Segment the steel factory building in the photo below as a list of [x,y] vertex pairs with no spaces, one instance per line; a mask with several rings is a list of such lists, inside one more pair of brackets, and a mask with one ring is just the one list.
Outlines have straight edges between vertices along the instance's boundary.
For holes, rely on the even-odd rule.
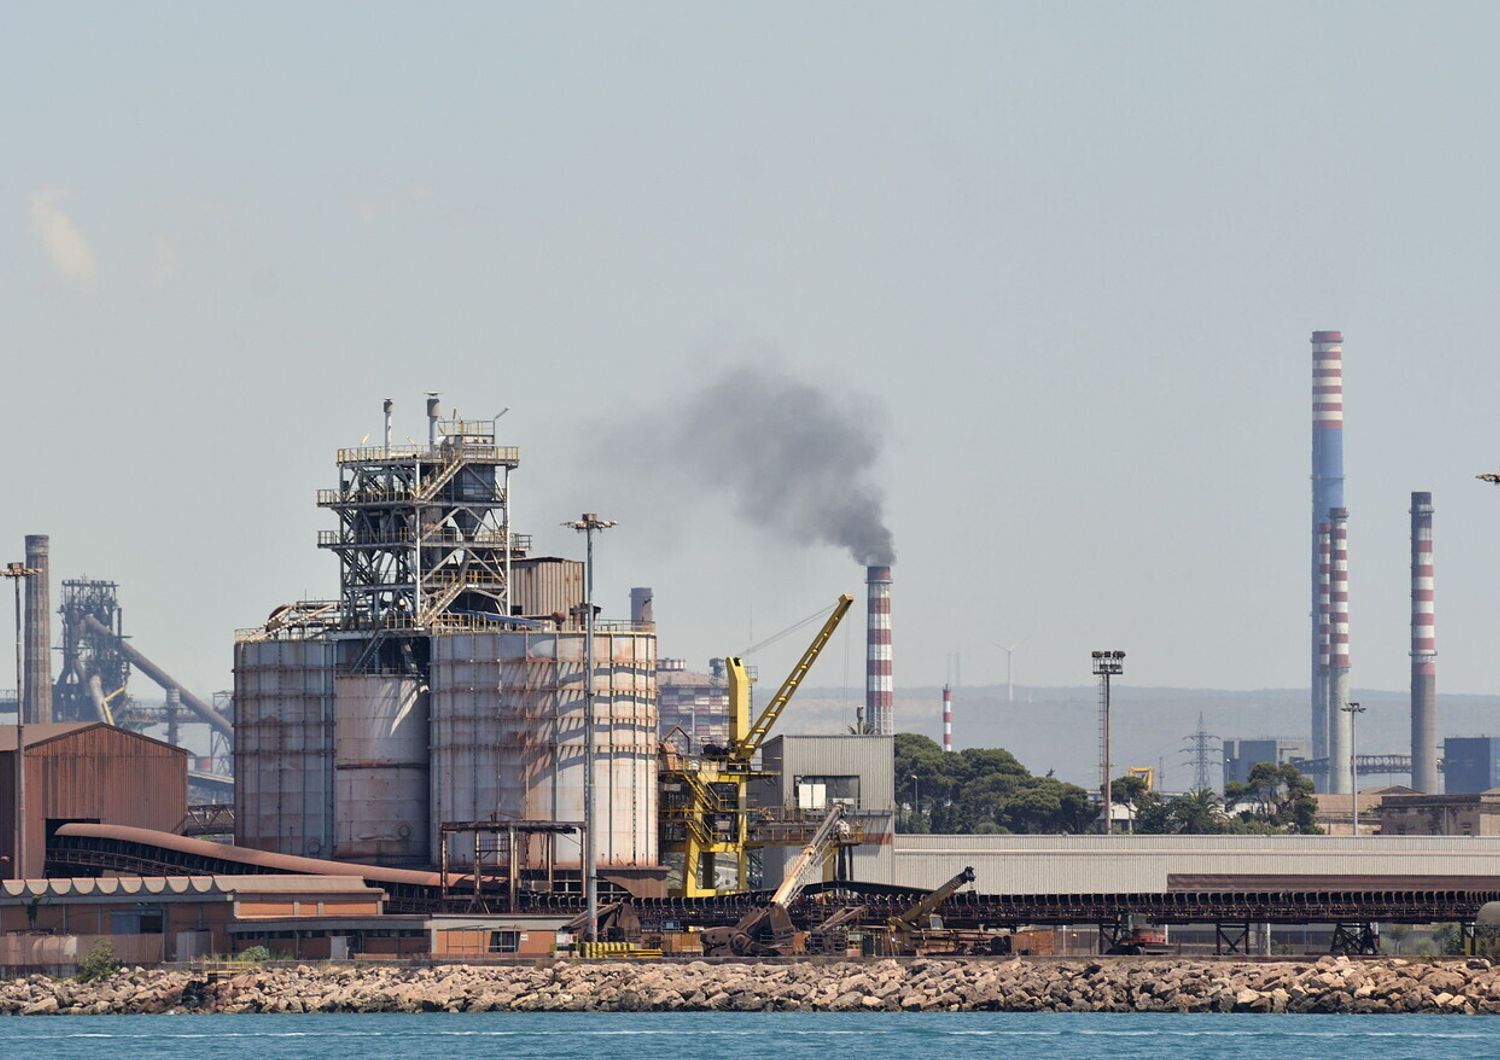
[[[664,880],[657,845],[656,635],[650,622],[595,622],[593,674],[586,672],[582,564],[530,555],[530,539],[511,526],[512,478],[521,461],[518,449],[497,444],[494,420],[441,419],[436,399],[429,400],[427,445],[391,445],[391,405],[387,401],[385,444],[339,450],[337,485],[318,492],[317,503],[337,515],[338,528],[320,534],[318,544],[336,557],[341,574],[338,599],[284,604],[262,626],[238,632],[234,655],[236,845],[285,854],[411,867],[514,866],[524,885],[579,888],[585,769],[585,690],[592,685],[595,707],[593,758],[599,820],[596,853],[601,879],[648,892]],[[482,830],[496,820],[523,823],[519,839]]]

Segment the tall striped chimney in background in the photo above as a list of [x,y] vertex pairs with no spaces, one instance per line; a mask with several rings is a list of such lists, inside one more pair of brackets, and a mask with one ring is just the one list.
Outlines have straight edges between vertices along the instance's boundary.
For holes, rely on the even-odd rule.
[[950,753],[954,751],[953,738],[953,710],[951,685],[945,684],[942,694],[943,718],[943,750]]
[[1434,510],[1431,492],[1412,492],[1411,497],[1411,671],[1410,686],[1412,786],[1418,792],[1438,794],[1435,688],[1436,684],[1435,591],[1432,527]]
[[[1342,333],[1337,331],[1316,331],[1311,334],[1312,357],[1312,480],[1311,559],[1311,712],[1310,724],[1314,758],[1326,757],[1328,752],[1325,735],[1337,721],[1326,714],[1328,697],[1319,690],[1320,615],[1318,609],[1320,555],[1318,537],[1318,526],[1329,519],[1330,510],[1344,507]],[[1331,768],[1327,778],[1334,775]]]

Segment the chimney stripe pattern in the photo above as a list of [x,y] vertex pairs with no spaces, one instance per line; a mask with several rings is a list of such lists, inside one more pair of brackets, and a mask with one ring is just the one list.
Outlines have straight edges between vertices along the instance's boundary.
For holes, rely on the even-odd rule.
[[889,566],[869,566],[867,570],[867,661],[866,728],[869,733],[880,735],[893,735],[893,697],[891,615],[891,570]]
[[1433,545],[1433,509],[1431,492],[1412,492],[1411,498],[1411,742],[1412,786],[1419,792],[1438,794],[1435,691],[1436,681],[1435,587]]
[[942,701],[943,709],[943,750],[951,754],[954,750],[953,741],[953,717],[952,690],[950,685],[944,685]]
[[1327,706],[1329,730],[1329,792],[1344,794],[1352,793],[1355,780],[1349,758],[1352,735],[1352,716],[1342,709],[1348,702],[1350,661],[1347,508],[1337,507],[1329,512],[1331,555],[1330,609],[1330,692]]
[[24,656],[24,704],[18,704],[25,722],[31,725],[52,722],[51,641],[49,539],[48,535],[27,535],[24,540],[26,566],[40,572],[25,579]]
[[1317,610],[1319,621],[1319,650],[1314,688],[1318,695],[1314,705],[1313,742],[1313,759],[1327,758],[1328,752],[1328,705],[1331,656],[1331,525],[1325,521],[1318,525],[1319,575]]
[[1326,715],[1327,695],[1320,694],[1318,661],[1321,617],[1318,610],[1320,566],[1318,526],[1329,518],[1330,510],[1344,507],[1342,333],[1337,331],[1316,331],[1311,334],[1312,356],[1312,453],[1311,586],[1311,733],[1316,757],[1322,757],[1316,750],[1332,722]]

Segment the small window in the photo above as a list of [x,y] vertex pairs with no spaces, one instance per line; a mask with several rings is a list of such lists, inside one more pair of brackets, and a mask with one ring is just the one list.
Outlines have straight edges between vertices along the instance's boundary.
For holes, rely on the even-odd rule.
[[499,954],[513,954],[519,952],[520,932],[503,930],[490,932],[490,939],[489,952]]

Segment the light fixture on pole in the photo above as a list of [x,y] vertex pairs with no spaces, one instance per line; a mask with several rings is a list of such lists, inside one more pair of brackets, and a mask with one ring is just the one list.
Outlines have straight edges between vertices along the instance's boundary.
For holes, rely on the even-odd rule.
[[15,764],[16,778],[13,871],[17,879],[26,879],[26,817],[24,739],[24,706],[25,701],[21,591],[22,580],[42,573],[41,569],[26,567],[23,563],[13,562],[0,568],[0,575],[13,580],[15,593],[16,712],[16,755]]
[[1124,652],[1118,650],[1092,651],[1092,673],[1100,678],[1100,730],[1101,802],[1104,819],[1104,833],[1109,836],[1113,832],[1112,817],[1110,746],[1110,678],[1123,673]]
[[1354,735],[1355,723],[1358,714],[1364,713],[1366,709],[1360,703],[1351,701],[1339,709],[1350,715],[1350,723],[1349,760],[1351,780],[1351,816],[1352,820],[1351,835],[1358,838],[1358,793],[1357,764]]
[[597,854],[595,808],[595,708],[593,566],[593,534],[616,526],[618,522],[601,518],[595,513],[584,513],[578,520],[565,521],[560,525],[584,533],[586,540],[585,576],[585,641],[584,690],[585,720],[584,835],[583,880],[585,893],[588,942],[598,942],[597,876]]

